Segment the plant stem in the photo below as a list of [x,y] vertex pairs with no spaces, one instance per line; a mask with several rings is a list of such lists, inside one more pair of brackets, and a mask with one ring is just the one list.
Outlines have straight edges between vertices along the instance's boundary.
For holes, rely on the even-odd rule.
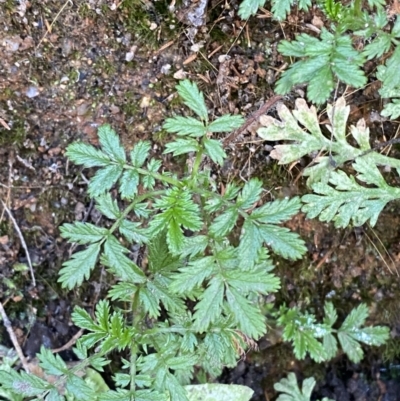
[[131,396],[130,394],[131,401],[135,401],[136,378],[136,369],[137,351],[137,347],[136,345],[133,341],[131,346],[130,365],[130,386]]
[[203,153],[203,146],[197,153],[191,174],[191,181],[194,182],[199,170],[202,159]]

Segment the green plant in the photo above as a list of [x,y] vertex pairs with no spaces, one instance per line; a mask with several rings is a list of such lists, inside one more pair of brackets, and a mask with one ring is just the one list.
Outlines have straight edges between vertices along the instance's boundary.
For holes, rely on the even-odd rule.
[[[303,175],[308,177],[307,183],[315,193],[302,196],[303,205],[302,210],[310,219],[319,216],[320,221],[334,221],[336,227],[347,227],[351,222],[357,226],[361,225],[370,220],[372,227],[376,223],[378,216],[387,203],[400,198],[400,189],[389,185],[385,180],[377,166],[390,166],[400,171],[400,160],[386,156],[372,149],[369,142],[369,130],[366,126],[364,120],[360,120],[357,125],[350,127],[351,136],[357,147],[351,145],[348,140],[347,131],[347,120],[351,109],[346,104],[344,98],[340,98],[334,106],[328,105],[327,112],[331,125],[327,127],[331,134],[330,139],[322,133],[315,107],[308,107],[304,99],[297,99],[295,111],[291,112],[283,105],[278,106],[278,111],[281,121],[277,121],[271,117],[266,117],[262,122],[267,126],[258,130],[259,137],[269,141],[290,141],[291,144],[276,145],[270,156],[278,160],[280,164],[287,164],[297,160],[306,155],[314,155],[311,165],[303,170]],[[343,170],[344,165],[349,161],[357,174],[356,179]]]
[[[400,46],[395,48],[395,50],[384,66],[378,66],[377,78],[382,82],[382,86],[378,93],[384,98],[393,98],[391,102],[385,104],[384,108],[381,114],[392,119],[398,118],[400,115],[400,81],[399,74],[396,73],[396,69],[400,60]],[[399,36],[400,22],[400,18],[398,18],[396,22],[397,31],[395,36]]]
[[[271,0],[272,7],[271,8],[274,18],[278,20],[282,20],[285,19],[291,8],[296,2],[300,10],[308,10],[312,3],[311,0],[301,0],[297,2],[294,0]],[[267,0],[245,0],[241,2],[239,9],[239,15],[242,19],[246,19],[255,14],[259,8],[264,6]]]
[[[278,50],[283,56],[301,58],[284,71],[275,88],[276,92],[280,94],[286,94],[297,84],[307,84],[307,99],[316,104],[324,104],[339,81],[355,88],[362,88],[367,82],[367,77],[363,68],[367,60],[381,57],[395,46],[394,53],[385,66],[378,67],[377,78],[382,81],[382,87],[380,91],[381,97],[395,98],[392,103],[386,106],[382,114],[396,119],[400,114],[400,99],[399,80],[396,68],[399,59],[397,47],[400,34],[400,21],[399,17],[388,33],[389,18],[384,8],[385,2],[381,0],[368,0],[368,7],[364,9],[362,0],[354,0],[346,5],[332,0],[320,0],[315,3],[320,6],[332,23],[327,28],[323,27],[318,37],[303,33],[298,35],[294,41],[284,40],[279,43]],[[294,4],[292,0],[272,1],[272,12],[274,19],[283,20]],[[241,4],[239,11],[240,18],[247,18],[260,8],[266,1],[245,0]],[[366,43],[363,50],[356,49],[353,42],[355,37],[362,38]],[[311,1],[300,1],[297,8],[306,10],[312,5]]]
[[[352,362],[356,363],[360,362],[363,357],[363,351],[359,343],[377,346],[384,344],[389,338],[388,328],[383,326],[367,327],[362,328],[368,315],[368,307],[363,303],[353,310],[346,318],[339,329],[332,329],[338,318],[335,308],[331,302],[325,302],[324,310],[325,316],[322,323],[316,323],[315,316],[307,312],[303,314],[297,307],[288,309],[284,306],[280,308],[279,315],[278,324],[284,328],[283,335],[283,340],[292,342],[294,349],[294,353],[297,359],[304,359],[308,352],[311,358],[317,362],[326,361],[336,356],[338,349],[338,340],[341,347],[344,352]],[[337,334],[338,339],[332,334]]]
[[[303,381],[301,390],[298,385],[296,377],[294,373],[289,373],[287,378],[283,378],[280,382],[275,384],[274,387],[276,391],[283,393],[279,395],[277,401],[310,401],[312,391],[316,383],[314,378],[308,378]],[[321,401],[334,401],[326,397],[325,396]]]
[[[235,366],[238,358],[266,332],[266,320],[263,310],[266,295],[279,289],[279,278],[272,273],[273,265],[269,250],[285,259],[300,259],[307,249],[297,234],[280,225],[299,211],[301,204],[299,197],[265,202],[261,180],[253,178],[243,185],[229,183],[220,190],[203,161],[206,157],[221,166],[226,156],[220,141],[211,137],[213,133],[230,131],[242,125],[243,119],[239,116],[225,115],[210,122],[204,97],[195,84],[185,80],[177,86],[178,93],[187,107],[196,114],[197,118],[177,116],[166,120],[163,128],[177,137],[166,145],[165,153],[175,156],[186,155],[188,167],[178,175],[162,170],[162,161],[152,157],[150,143],[142,141],[135,144],[128,159],[116,133],[108,126],[99,127],[100,150],[84,143],[74,143],[68,147],[67,154],[72,161],[88,168],[99,168],[90,180],[88,191],[108,223],[101,227],[88,223],[65,224],[62,228],[62,237],[86,247],[64,263],[59,280],[63,288],[71,289],[81,286],[98,264],[107,268],[111,285],[107,298],[98,302],[93,315],[78,305],[72,315],[73,322],[87,332],[78,340],[75,352],[82,362],[71,368],[58,356],[43,348],[38,356],[41,368],[57,380],[50,381],[22,372],[0,372],[0,384],[5,389],[13,389],[27,397],[33,396],[50,401],[65,399],[64,394],[77,400],[188,400],[188,395],[184,385],[191,381],[196,366],[211,376],[217,376],[224,366]],[[295,352],[301,358],[305,352],[299,351],[296,330],[308,329],[307,336],[299,339],[311,356],[322,327],[327,331],[323,340],[333,343],[332,336],[335,313],[332,306],[327,306],[328,320],[318,326],[309,313],[305,318],[296,310],[300,325],[289,321],[294,310],[281,309],[276,312],[278,322],[284,326],[286,339],[294,342]],[[359,342],[368,333],[371,345],[382,343],[389,333],[387,328],[360,328],[367,314],[366,306],[360,306],[351,313],[354,328],[345,331],[346,320],[338,333],[340,343],[348,355],[355,360],[361,356]],[[100,391],[92,389],[77,373],[91,366],[100,371],[111,361],[108,355],[113,351],[121,356],[121,369],[114,375],[115,389]],[[141,262],[133,260],[130,249],[133,244],[141,245]],[[329,352],[314,359],[325,360],[334,356],[333,344]],[[340,340],[346,333],[348,342]]]

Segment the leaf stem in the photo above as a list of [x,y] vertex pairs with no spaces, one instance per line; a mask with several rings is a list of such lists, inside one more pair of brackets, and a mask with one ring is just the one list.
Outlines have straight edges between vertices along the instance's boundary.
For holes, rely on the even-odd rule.
[[135,401],[136,380],[136,371],[137,351],[137,346],[133,340],[131,345],[130,366],[130,393],[131,391],[130,397],[131,401]]

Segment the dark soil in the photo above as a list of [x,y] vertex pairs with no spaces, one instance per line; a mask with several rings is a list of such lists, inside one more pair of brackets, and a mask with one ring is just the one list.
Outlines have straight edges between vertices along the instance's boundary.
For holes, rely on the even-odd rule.
[[[154,153],[160,153],[167,138],[161,127],[165,118],[181,110],[173,88],[181,78],[194,79],[205,93],[209,109],[216,116],[230,112],[250,116],[274,95],[273,86],[285,61],[277,52],[277,42],[306,30],[314,15],[324,16],[314,8],[308,13],[293,12],[286,24],[280,24],[270,19],[267,11],[262,11],[246,23],[237,16],[238,1],[209,1],[206,13],[193,20],[193,8],[200,3],[185,1],[172,10],[170,1],[109,0],[31,1],[0,0],[0,199],[14,218],[14,223],[4,207],[0,217],[0,296],[27,356],[34,357],[41,345],[58,349],[73,337],[77,330],[69,320],[74,304],[92,308],[106,286],[105,277],[98,272],[79,291],[68,293],[57,284],[57,272],[75,249],[59,237],[60,224],[77,220],[103,223],[86,193],[88,173],[69,163],[65,156],[65,146],[78,139],[97,144],[97,126],[107,122],[117,131],[128,149],[139,139],[151,139]],[[376,227],[338,230],[331,225],[307,220],[300,214],[287,225],[307,240],[308,256],[298,264],[277,260],[277,271],[282,278],[282,301],[314,307],[318,311],[327,295],[344,311],[363,300],[371,304],[372,323],[388,324],[392,329],[392,337],[387,346],[377,350],[366,350],[366,359],[357,366],[349,364],[343,356],[324,366],[316,366],[310,361],[296,363],[289,347],[276,341],[272,333],[260,342],[261,352],[251,354],[233,370],[225,372],[220,381],[247,384],[256,391],[254,400],[271,400],[276,396],[272,385],[290,371],[295,371],[301,379],[314,374],[317,380],[316,397],[326,396],[338,400],[379,400],[392,401],[400,399],[398,369],[400,324],[399,277],[398,267],[400,258],[399,205],[391,204],[381,216]],[[301,175],[301,163],[291,170],[278,166],[269,157],[270,147],[256,137],[254,125],[226,146],[230,156],[223,170],[216,171],[221,181],[246,180],[251,176],[262,177],[273,198],[304,193],[305,185]],[[377,121],[374,117],[381,108],[376,86],[372,84],[362,90],[349,92],[347,100],[351,107],[351,123],[365,117],[373,140],[380,142],[394,138],[399,127],[394,123]],[[15,225],[22,231],[34,269],[35,287],[28,269],[21,271],[21,264],[27,265],[27,256]],[[296,98],[304,95],[304,88],[297,88],[283,100],[291,109]],[[165,158],[165,169],[177,169]],[[0,339],[4,345],[10,345],[5,334]],[[70,360],[74,356],[67,352],[62,356]],[[369,65],[370,71],[374,71],[377,65]]]

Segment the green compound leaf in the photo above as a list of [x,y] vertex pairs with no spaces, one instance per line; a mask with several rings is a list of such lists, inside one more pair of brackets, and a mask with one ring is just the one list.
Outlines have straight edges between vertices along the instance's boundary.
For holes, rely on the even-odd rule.
[[76,306],[72,314],[71,318],[75,325],[81,328],[91,331],[101,331],[101,329],[93,320],[87,311],[82,308],[78,306]]
[[264,268],[258,268],[253,270],[244,272],[239,270],[231,270],[224,273],[224,276],[229,286],[235,289],[243,294],[248,294],[253,292],[262,294],[267,295],[270,293],[275,292],[280,288],[280,279],[273,274],[266,274]]
[[132,243],[136,243],[140,244],[147,243],[151,240],[150,239],[145,230],[141,228],[141,224],[137,222],[133,222],[125,219],[121,223],[119,227],[120,232],[126,239]]
[[221,132],[229,132],[234,130],[238,128],[243,124],[245,120],[242,116],[238,115],[234,115],[226,114],[218,118],[208,125],[207,130],[209,132],[214,132],[212,133]]
[[66,389],[68,393],[72,395],[76,401],[85,401],[96,398],[96,395],[93,389],[82,379],[75,375],[71,375],[67,377],[66,385]]
[[[394,73],[393,69],[400,64],[400,46],[396,46],[395,50],[384,66],[378,66],[377,78],[382,82],[382,86],[379,92],[382,97],[387,98],[392,98],[391,102],[385,105],[381,114],[386,117],[390,117],[392,119],[398,118],[400,115],[400,83],[399,74]],[[400,30],[400,19],[398,16],[395,26]],[[399,35],[396,31],[397,37]]]
[[[286,144],[276,145],[270,155],[282,164],[290,163],[307,154],[327,152],[330,156],[314,156],[313,165],[304,169],[303,175],[308,176],[307,184],[312,187],[315,194],[306,195],[302,197],[303,206],[302,211],[306,213],[308,218],[314,218],[318,216],[321,221],[334,221],[337,227],[345,227],[352,223],[358,226],[370,220],[371,226],[375,224],[380,213],[388,202],[400,198],[400,192],[397,188],[388,186],[377,166],[384,165],[399,169],[400,163],[398,159],[392,158],[370,150],[369,137],[369,131],[364,120],[360,120],[356,125],[350,127],[350,134],[358,145],[354,146],[348,142],[347,127],[347,121],[350,111],[343,98],[336,102],[335,106],[328,105],[327,110],[331,125],[327,127],[332,133],[329,139],[323,135],[319,126],[317,113],[314,107],[308,107],[304,100],[296,100],[296,109],[292,113],[283,105],[277,107],[281,122],[269,117],[262,119],[265,127],[258,130],[258,134],[264,139],[270,141],[291,141],[295,144]],[[334,171],[335,166],[340,166],[348,161],[352,161],[352,166],[356,171],[358,180],[374,187],[366,188],[341,170]]]
[[176,133],[180,136],[200,137],[204,136],[207,132],[207,128],[202,121],[200,121],[192,117],[187,117],[177,116],[172,118],[168,118],[164,124],[163,127],[167,132],[172,133]]
[[210,234],[211,234],[217,237],[224,237],[227,233],[231,232],[233,228],[236,224],[239,214],[237,208],[233,206],[227,209],[221,214],[216,217],[210,226]]
[[[328,325],[316,323],[315,316],[308,313],[302,314],[297,308],[293,308],[286,310],[282,307],[278,323],[284,327],[283,336],[283,340],[292,342],[296,358],[303,360],[308,352],[311,358],[317,362],[321,362],[328,359],[328,355],[332,353],[332,349],[327,350],[324,346],[318,339],[327,337],[331,334],[332,328]],[[330,341],[328,337],[326,341]]]
[[[153,189],[155,184],[155,180],[153,176],[151,174],[147,175],[146,175],[142,178],[142,182],[145,189]],[[154,159],[152,159],[148,162],[147,167],[149,173],[156,173],[159,169],[161,166],[161,161]]]
[[181,252],[184,247],[185,239],[183,235],[182,226],[187,229],[194,231],[199,230],[202,226],[202,222],[200,218],[200,213],[198,205],[194,203],[189,192],[175,188],[167,191],[166,195],[155,201],[154,205],[155,209],[160,209],[161,213],[155,216],[149,225],[149,231],[155,235],[166,229],[167,229],[167,241],[171,252],[175,254]]
[[299,197],[294,197],[290,199],[286,198],[281,200],[276,200],[272,202],[269,202],[262,206],[253,210],[251,217],[252,220],[256,220],[261,223],[278,224],[288,220],[292,217],[299,212],[301,206],[301,202]]
[[223,163],[225,158],[226,158],[226,154],[220,142],[220,141],[212,139],[205,139],[204,142],[205,152],[212,160],[214,162],[222,166]]
[[0,370],[0,382],[3,388],[9,390],[13,393],[27,397],[33,397],[42,393],[47,390],[51,388],[50,384],[36,376],[32,374],[29,374],[23,371],[18,373],[13,369],[7,372],[3,370]]
[[164,152],[165,154],[169,153],[173,153],[174,156],[176,156],[187,153],[199,151],[200,149],[198,142],[194,139],[190,138],[179,138],[174,141],[166,144],[166,148]]
[[126,156],[125,151],[123,147],[120,142],[119,138],[115,131],[107,124],[99,127],[98,132],[99,141],[103,151],[107,154],[114,160],[122,164],[126,162]]
[[72,289],[75,287],[81,285],[84,279],[89,279],[90,273],[94,269],[100,250],[100,243],[96,243],[88,246],[88,248],[82,251],[76,253],[72,255],[71,259],[64,263],[62,268],[59,273],[59,277],[58,282],[60,282],[63,289],[64,288]]
[[[307,95],[308,99],[313,102],[319,104],[325,103],[335,85],[333,77],[335,76],[340,80],[352,86],[357,88],[365,85],[367,79],[361,67],[364,65],[365,60],[363,56],[353,48],[352,39],[350,36],[337,33],[335,36],[324,28],[322,28],[320,38],[318,39],[306,34],[302,34],[298,35],[295,41],[289,42],[284,40],[278,45],[278,49],[284,56],[301,57],[305,57],[304,60],[294,63],[288,70],[283,73],[281,79],[277,82],[276,93],[285,94],[295,85],[305,83],[309,83],[309,89]],[[281,8],[286,7],[287,10],[290,6],[291,0],[286,0],[275,3]]]
[[203,121],[208,122],[208,113],[206,105],[204,99],[203,93],[199,91],[198,86],[194,83],[188,80],[182,80],[176,87],[179,95],[183,100],[185,105],[197,114]]
[[266,2],[266,0],[243,0],[240,5],[238,13],[241,19],[248,19],[250,16],[255,14],[258,10],[258,8],[263,7]]
[[260,198],[263,190],[262,186],[262,182],[256,178],[252,178],[245,184],[240,194],[237,199],[237,204],[240,208],[244,209],[248,209],[252,207]]
[[303,240],[295,233],[284,227],[275,226],[271,225],[265,225],[259,228],[260,235],[267,246],[271,247],[274,252],[275,253],[287,259],[293,259],[291,260],[301,259],[302,255],[307,251]]
[[132,301],[133,298],[137,290],[137,286],[136,285],[131,283],[120,282],[115,285],[109,290],[108,294],[111,300],[118,300],[126,302]]
[[363,54],[368,60],[381,57],[385,53],[386,53],[390,50],[392,37],[391,35],[385,32],[382,32],[377,36],[369,43],[364,47]]
[[[294,373],[289,373],[287,378],[284,378],[279,382],[274,385],[274,389],[279,392],[284,393],[279,395],[276,401],[310,401],[312,391],[315,386],[316,382],[313,377],[304,379],[301,390],[298,385],[296,377]],[[334,401],[325,397],[321,401]]]
[[76,222],[72,224],[66,223],[60,227],[61,235],[63,238],[67,239],[72,242],[75,242],[81,244],[87,244],[100,241],[107,235],[108,231],[106,228],[94,226],[95,225],[88,223]]
[[137,195],[139,182],[139,173],[135,170],[125,170],[120,179],[120,192],[122,199],[126,199],[130,200],[132,199]]
[[356,308],[352,310],[343,323],[338,332],[338,336],[341,347],[348,356],[354,363],[358,363],[363,358],[363,351],[359,342],[365,343],[370,346],[378,346],[384,344],[389,338],[389,327],[379,326],[361,328],[368,316],[368,308],[365,304],[361,304]]
[[[384,106],[384,108],[381,113],[382,116],[387,117],[393,120],[397,119],[400,115],[400,99],[392,99],[392,101]],[[399,97],[400,95],[400,90],[399,92]]]
[[96,330],[99,331],[108,332],[109,330],[110,307],[109,301],[107,300],[100,300],[98,304],[96,306],[95,316],[99,326],[100,330]]
[[258,253],[263,243],[263,238],[260,232],[258,225],[248,218],[244,223],[241,232],[240,238],[240,242],[238,247],[239,267],[244,270],[247,270],[252,268],[258,258]]
[[190,262],[186,267],[179,268],[179,274],[173,275],[173,280],[169,287],[169,289],[173,292],[180,294],[190,293],[193,289],[201,285],[205,280],[211,276],[214,271],[215,267],[215,258],[212,256],[206,256]]
[[177,313],[183,313],[185,309],[184,304],[181,298],[174,294],[170,291],[169,286],[163,285],[160,280],[155,280],[152,282],[148,281],[146,285],[148,290],[152,298],[158,303],[162,303],[164,307],[168,312]]
[[45,401],[65,401],[65,397],[59,394],[57,390],[56,389],[52,389],[48,394],[45,399]]
[[130,154],[131,161],[133,166],[137,168],[138,168],[142,167],[149,154],[151,147],[151,143],[148,141],[140,141],[135,144],[135,145],[133,149]]
[[112,198],[110,193],[105,193],[107,194],[102,194],[97,197],[96,200],[96,206],[97,210],[101,212],[103,215],[112,220],[114,220],[120,217],[121,213],[116,200]]
[[94,167],[103,167],[108,166],[111,162],[110,157],[106,154],[90,145],[83,143],[79,142],[75,142],[67,147],[66,155],[70,160],[76,164],[81,165],[87,168]]
[[141,283],[145,281],[145,276],[141,269],[131,260],[125,254],[129,252],[113,235],[109,235],[104,245],[104,253],[102,256],[102,262],[107,266],[112,269],[115,274],[119,278],[124,281],[128,281],[134,283]]
[[40,362],[40,366],[43,368],[46,373],[51,375],[60,376],[64,374],[68,374],[68,368],[66,364],[58,354],[54,355],[51,351],[52,350],[46,349],[43,345],[37,355]]
[[254,305],[247,299],[241,295],[240,291],[239,291],[233,287],[228,287],[226,290],[226,296],[230,311],[233,317],[237,323],[240,329],[243,333],[251,338],[258,339],[266,332],[266,323],[265,318],[258,307]]
[[201,333],[207,331],[207,330],[211,323],[217,321],[221,316],[223,299],[224,295],[224,284],[222,280],[217,277],[213,277],[210,281],[209,285],[200,297],[200,301],[196,304],[195,308],[194,319],[194,324],[193,329]]
[[95,174],[90,180],[88,188],[88,192],[91,197],[96,197],[111,189],[111,188],[118,180],[123,170],[123,167],[119,165],[110,165],[106,167],[97,171]]

